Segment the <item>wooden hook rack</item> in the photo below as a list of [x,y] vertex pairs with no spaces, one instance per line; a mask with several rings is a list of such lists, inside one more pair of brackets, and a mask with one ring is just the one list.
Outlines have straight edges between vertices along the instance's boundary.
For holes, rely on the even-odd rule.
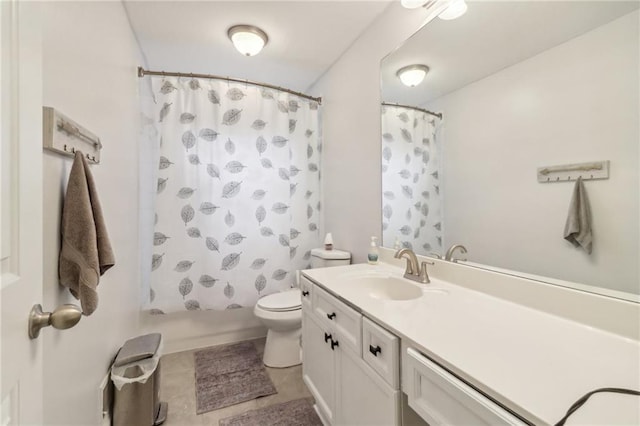
[[52,107],[44,107],[43,108],[43,148],[50,151],[63,155],[73,157],[78,149],[84,154],[89,162],[95,164],[100,164],[100,152],[102,148],[102,144],[100,140],[96,135]]

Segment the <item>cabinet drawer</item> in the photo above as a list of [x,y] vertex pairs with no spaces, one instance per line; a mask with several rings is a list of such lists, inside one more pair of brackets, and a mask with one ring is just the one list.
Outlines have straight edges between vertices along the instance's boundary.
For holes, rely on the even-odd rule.
[[359,356],[361,355],[361,333],[362,315],[346,305],[330,294],[316,285],[314,285],[312,296],[313,313],[325,324],[337,333],[339,344],[341,347],[349,349]]
[[394,335],[365,317],[364,316],[362,327],[362,358],[394,389],[399,389],[399,341],[398,337]]
[[408,381],[406,389],[409,405],[415,411],[432,426],[443,425],[510,425],[525,426],[523,422],[503,408],[415,350],[408,347],[403,365],[408,371]]
[[305,277],[301,275],[300,283],[301,297],[302,305],[307,307],[311,307],[312,292],[314,287],[312,282]]

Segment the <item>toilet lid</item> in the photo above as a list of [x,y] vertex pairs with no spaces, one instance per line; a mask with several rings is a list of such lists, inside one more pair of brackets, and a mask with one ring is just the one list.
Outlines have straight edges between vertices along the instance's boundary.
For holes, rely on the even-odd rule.
[[301,306],[301,294],[300,289],[293,289],[268,295],[258,300],[258,306],[263,309],[271,311],[289,311],[299,309]]

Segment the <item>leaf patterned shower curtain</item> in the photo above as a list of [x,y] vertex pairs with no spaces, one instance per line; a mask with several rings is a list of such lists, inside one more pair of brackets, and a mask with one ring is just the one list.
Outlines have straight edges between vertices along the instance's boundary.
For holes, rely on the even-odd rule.
[[154,122],[158,134],[157,187],[148,308],[155,314],[184,310],[213,309],[219,310],[253,306],[258,298],[293,285],[296,270],[309,267],[311,249],[320,243],[320,164],[321,144],[318,132],[319,103],[291,95],[250,85],[234,84],[218,80],[182,78],[152,78],[152,88],[155,101]]
[[419,253],[442,252],[442,219],[441,166],[442,145],[439,139],[440,119],[415,109],[396,106],[382,105],[382,181],[383,245],[392,248],[397,240],[402,247],[409,248]]

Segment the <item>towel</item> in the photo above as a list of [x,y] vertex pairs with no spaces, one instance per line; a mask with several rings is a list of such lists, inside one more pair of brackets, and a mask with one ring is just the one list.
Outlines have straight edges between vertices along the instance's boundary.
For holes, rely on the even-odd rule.
[[68,287],[72,295],[80,301],[84,315],[90,315],[96,310],[98,303],[97,287],[101,276],[116,263],[107,232],[94,180],[85,157],[80,151],[76,150],[73,164],[70,174],[64,201],[61,226],[62,244],[59,260],[59,272],[60,282],[63,286]]
[[580,176],[576,182],[574,188],[564,232],[564,238],[576,247],[580,247],[585,250],[588,254],[591,254],[593,244],[591,222],[591,214],[585,187]]

